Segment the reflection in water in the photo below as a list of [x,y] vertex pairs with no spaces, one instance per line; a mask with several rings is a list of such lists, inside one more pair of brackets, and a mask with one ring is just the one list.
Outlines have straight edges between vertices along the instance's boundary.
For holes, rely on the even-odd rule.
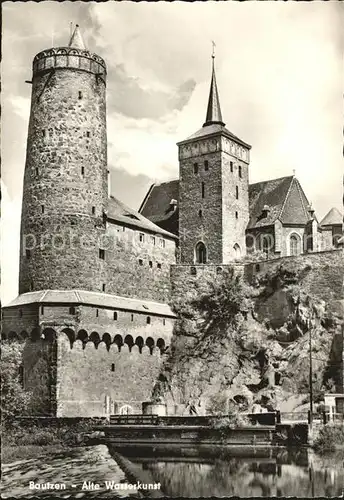
[[[307,450],[299,450],[293,451],[280,449],[276,452],[265,453],[261,456],[255,456],[251,449],[251,458],[247,453],[243,456],[239,453],[234,454],[228,452],[221,455],[217,452],[205,454],[196,454],[194,450],[186,456],[167,455],[167,450],[159,457],[157,452],[144,454],[140,453],[140,457],[134,456],[129,452],[130,460],[141,465],[144,469],[149,470],[155,481],[161,483],[161,488],[164,494],[173,497],[182,496],[195,498],[199,497],[222,496],[257,497],[285,496],[308,497],[337,497],[341,495],[344,481],[343,457],[327,461]],[[126,453],[123,448],[120,453]]]

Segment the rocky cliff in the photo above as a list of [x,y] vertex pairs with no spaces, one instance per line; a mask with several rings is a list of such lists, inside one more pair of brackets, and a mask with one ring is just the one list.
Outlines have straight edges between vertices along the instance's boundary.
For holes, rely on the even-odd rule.
[[189,412],[191,406],[195,406],[197,412],[222,413],[234,405],[238,408],[251,411],[256,404],[270,410],[290,411],[309,400],[310,341],[312,355],[314,400],[319,401],[323,393],[342,390],[342,363],[343,339],[342,335],[343,301],[338,296],[324,299],[302,284],[310,282],[310,273],[320,273],[309,260],[284,260],[279,264],[257,274],[248,282],[243,273],[237,273],[234,267],[228,268],[220,275],[213,279],[197,281],[188,293],[175,294],[172,306],[179,317],[168,356],[153,392],[154,399],[162,398],[179,412]]

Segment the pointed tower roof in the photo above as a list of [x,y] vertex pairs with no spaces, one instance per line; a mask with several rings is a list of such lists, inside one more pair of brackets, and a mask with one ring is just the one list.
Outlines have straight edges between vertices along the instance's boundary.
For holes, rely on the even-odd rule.
[[333,207],[325,216],[319,225],[323,226],[334,225],[338,225],[343,223],[343,217],[342,215],[337,208]]
[[216,55],[212,54],[212,76],[209,95],[207,111],[206,120],[202,127],[205,127],[211,125],[218,124],[225,127],[225,123],[222,121],[222,117],[218,92],[216,80],[215,70],[215,66],[214,62],[215,60],[215,56]]
[[68,46],[71,47],[79,49],[86,50],[86,47],[81,34],[78,23],[76,25],[74,31],[69,42]]

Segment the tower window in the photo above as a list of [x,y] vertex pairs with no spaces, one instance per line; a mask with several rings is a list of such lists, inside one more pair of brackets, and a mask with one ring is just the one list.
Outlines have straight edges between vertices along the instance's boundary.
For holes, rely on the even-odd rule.
[[30,249],[26,249],[26,258],[29,259],[30,259],[31,255],[31,250]]
[[205,160],[204,163],[204,167],[205,171],[208,171],[209,169],[209,165],[208,160]]
[[41,211],[43,215],[44,213],[44,205],[41,205]]
[[96,309],[96,317],[99,317],[99,309]]
[[198,164],[196,163],[194,163],[194,174],[198,174]]
[[41,309],[41,315],[44,315],[44,307],[42,304]]
[[160,239],[160,246],[161,248],[165,248],[165,240],[164,239]]
[[201,187],[202,198],[206,197],[205,196],[205,186],[204,182],[202,182]]
[[73,306],[72,305],[69,309],[69,314],[74,315],[75,315],[75,307]]
[[81,100],[83,96],[82,95],[82,91],[79,91],[78,94],[78,99]]
[[131,314],[131,320],[133,323],[134,319],[134,314]]
[[46,131],[44,128],[42,131],[42,136],[45,137],[46,135]]
[[240,198],[239,197],[239,189],[237,185],[236,187],[236,199]]
[[207,251],[205,246],[203,242],[198,242],[195,248],[195,255],[196,263],[203,264],[205,264],[207,261]]
[[84,167],[81,167],[81,175],[84,176],[84,171],[85,173]]
[[230,161],[230,171],[233,172],[233,161]]
[[105,260],[105,250],[103,249],[99,249],[99,258],[103,260]]
[[151,324],[151,318],[148,316],[147,315],[146,322],[147,324]]
[[221,268],[220,266],[216,268],[216,272],[217,274],[221,274],[223,269],[222,270],[222,266]]
[[236,210],[235,214],[235,218],[238,219],[238,213]]
[[140,233],[139,236],[139,240],[140,242],[144,242],[144,233]]
[[116,320],[118,319],[118,315],[117,311],[114,311],[113,315],[113,319]]
[[106,284],[102,284],[102,291],[105,292],[106,288]]
[[198,212],[199,217],[202,218],[203,214],[202,210],[200,209]]
[[88,130],[86,133],[87,138],[91,137],[90,136],[90,132]]
[[161,269],[162,265],[161,267],[161,263],[157,263],[157,268],[160,269]]
[[151,236],[151,242],[153,245],[154,247],[155,245],[155,237],[153,236]]
[[152,268],[153,266],[153,262],[151,261],[149,261],[149,267]]
[[165,327],[166,322],[165,318],[163,318],[163,324]]
[[111,365],[111,371],[114,372],[115,370],[115,365],[113,362]]
[[140,260],[138,261],[140,266],[144,265],[143,264],[143,260],[142,259],[138,259]]
[[242,169],[240,165],[239,164],[238,171],[239,178],[242,178]]
[[92,206],[92,213],[94,216],[95,212],[95,208],[96,207]]
[[195,276],[196,274],[196,268],[195,267],[191,267],[190,271],[191,275]]
[[36,176],[40,175],[39,174],[39,170],[37,167],[35,170]]

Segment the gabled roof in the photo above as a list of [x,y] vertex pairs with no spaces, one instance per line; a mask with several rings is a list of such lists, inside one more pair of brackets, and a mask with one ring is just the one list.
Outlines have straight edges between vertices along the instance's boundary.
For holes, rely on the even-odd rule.
[[154,234],[160,234],[166,237],[176,239],[176,235],[169,232],[163,229],[155,224],[150,220],[144,216],[140,213],[132,209],[116,198],[111,196],[108,201],[108,209],[107,218],[109,222],[113,221],[118,222],[124,225],[133,227],[148,231]]
[[[247,229],[272,225],[278,219],[284,224],[306,224],[310,218],[308,211],[309,203],[297,179],[293,176],[290,176],[256,183],[249,186],[249,205],[250,219]],[[269,211],[263,214],[263,209],[265,205],[269,207]]]
[[330,209],[330,210],[321,221],[320,226],[324,226],[341,225],[343,224],[343,216],[339,211],[337,208],[334,207]]
[[[256,183],[249,185],[249,207],[250,217],[247,229],[272,225],[278,219],[284,224],[305,224],[311,219],[308,210],[309,203],[298,180],[293,176],[288,176],[280,178]],[[141,213],[154,222],[159,225],[168,219],[176,216],[178,209],[174,212],[170,211],[169,208],[171,199],[179,200],[179,180],[175,180],[158,185],[152,185],[140,209]],[[263,213],[264,206],[268,206],[269,210]]]
[[145,300],[136,299],[97,292],[93,292],[81,290],[43,290],[41,291],[24,293],[20,295],[3,308],[23,306],[36,303],[43,304],[81,304],[125,310],[149,314],[153,314],[174,317],[175,315],[168,304]]

